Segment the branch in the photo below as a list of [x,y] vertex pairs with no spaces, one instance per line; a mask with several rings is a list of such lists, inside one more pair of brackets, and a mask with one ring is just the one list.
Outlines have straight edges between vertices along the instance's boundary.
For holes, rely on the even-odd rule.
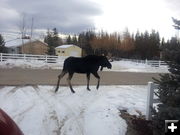
[[176,25],[172,25],[175,29],[180,30],[180,26]]
[[172,17],[173,22],[177,25],[180,26],[180,20],[178,20]]

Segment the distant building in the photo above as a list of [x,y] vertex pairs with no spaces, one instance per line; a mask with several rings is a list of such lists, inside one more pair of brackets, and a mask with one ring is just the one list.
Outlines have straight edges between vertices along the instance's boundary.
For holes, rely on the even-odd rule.
[[61,56],[72,56],[81,57],[82,55],[82,49],[79,47],[75,45],[71,44],[72,45],[62,45],[55,48],[56,55]]
[[14,41],[11,43],[9,43],[5,46],[8,47],[8,53],[21,54],[32,54],[43,55],[47,54],[48,50],[48,45],[45,43],[39,40],[23,40],[22,42],[22,39],[17,40],[19,41]]

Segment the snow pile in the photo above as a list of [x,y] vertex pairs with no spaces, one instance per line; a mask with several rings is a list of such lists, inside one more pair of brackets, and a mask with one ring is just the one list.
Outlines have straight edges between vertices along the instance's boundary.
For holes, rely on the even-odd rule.
[[63,61],[65,60],[60,60],[56,63],[47,63],[44,61],[32,60],[28,60],[26,61],[18,59],[16,60],[9,59],[9,60],[1,62],[0,63],[0,68],[15,68],[13,67],[18,68],[16,67],[20,68],[24,68],[39,69],[62,69],[63,65]]
[[130,61],[126,61],[120,60],[122,61],[113,61],[112,63],[113,69],[111,70],[115,71],[128,72],[147,72],[152,73],[150,72],[154,73],[153,72],[157,73],[155,72],[160,73],[167,73],[168,71],[168,67],[166,66],[157,67],[153,67],[150,65],[148,65],[144,63],[139,63]]
[[123,109],[127,110],[130,114],[136,114],[136,110],[141,111],[144,115],[146,106],[147,86],[101,86],[100,90],[96,91],[95,86],[91,86],[92,91],[87,91],[85,86],[78,86],[74,87],[76,93],[74,94],[71,93],[68,87],[60,87],[59,91],[55,95],[53,86],[35,86],[13,87],[0,87],[0,107],[10,115],[16,122],[20,127],[25,135],[61,135],[125,135],[127,127],[125,120],[121,118],[119,113],[119,109]]
[[[104,71],[108,71],[127,72],[141,72],[158,73],[167,73],[168,71],[168,70],[167,66],[155,67],[151,67],[151,66],[146,64],[133,62],[129,61],[125,61],[121,60],[123,61],[115,61],[111,62],[112,66],[112,69],[110,69],[104,68]],[[63,57],[59,59],[58,58],[57,63],[47,63],[44,61],[28,60],[30,61],[18,60],[9,60],[0,62],[0,68],[9,68],[18,67],[22,68],[43,69],[62,69],[63,67],[63,63],[66,57]]]

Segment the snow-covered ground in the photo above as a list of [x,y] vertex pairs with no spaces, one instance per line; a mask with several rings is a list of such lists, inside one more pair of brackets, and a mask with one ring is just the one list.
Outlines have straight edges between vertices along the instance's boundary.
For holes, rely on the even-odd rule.
[[71,93],[68,87],[60,87],[59,91],[55,95],[54,90],[54,86],[10,86],[0,87],[0,107],[5,111],[12,117],[22,130],[25,135],[125,135],[127,126],[125,120],[120,117],[120,109],[126,110],[132,114],[137,114],[136,111],[137,110],[145,114],[146,104],[147,90],[147,86],[120,86],[100,86],[100,90],[96,91],[95,86],[91,86],[91,91],[87,91],[85,86],[74,86],[76,93],[74,94]]
[[[138,63],[130,61],[126,61],[120,60],[122,61],[115,61],[111,62],[112,66],[112,69],[109,70],[109,69],[104,68],[105,71],[109,71],[124,72],[141,72],[158,73],[167,73],[168,71],[168,70],[167,66],[156,67],[152,67],[149,65],[142,63]],[[0,68],[11,68],[15,67],[26,68],[30,68],[37,69],[35,68],[42,69],[62,69],[64,60],[65,59],[64,56],[61,60],[60,58],[57,63],[46,63],[43,61],[39,61],[31,60],[24,62],[24,60],[9,60],[0,62]]]
[[[92,91],[87,91],[85,86],[74,86],[76,93],[72,94],[69,89],[69,87],[60,87],[59,91],[55,95],[54,91],[55,87],[53,86],[0,86],[0,108],[7,112],[19,126],[21,128],[25,135],[125,135],[127,129],[127,125],[124,119],[121,118],[119,110],[127,110],[131,114],[139,114],[135,111],[139,111],[143,114],[145,114],[146,108],[147,86],[136,86],[138,85],[130,86],[117,85],[115,86],[100,86],[100,90],[96,91],[95,86],[91,86]],[[111,70],[104,68],[105,71],[128,72],[140,72],[163,73],[167,73],[169,69],[165,66],[159,67],[152,67],[149,65],[128,61],[115,61],[111,62],[112,66]],[[24,60],[12,60],[4,61],[0,62],[0,68],[12,68],[14,67],[40,69],[62,69],[64,59],[60,59],[57,63],[46,63],[42,61],[28,61],[24,62]]]

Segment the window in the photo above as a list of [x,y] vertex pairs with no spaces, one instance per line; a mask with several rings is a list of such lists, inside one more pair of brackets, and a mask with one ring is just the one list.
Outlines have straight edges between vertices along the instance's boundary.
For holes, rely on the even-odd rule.
[[62,51],[62,53],[65,53],[65,51]]

